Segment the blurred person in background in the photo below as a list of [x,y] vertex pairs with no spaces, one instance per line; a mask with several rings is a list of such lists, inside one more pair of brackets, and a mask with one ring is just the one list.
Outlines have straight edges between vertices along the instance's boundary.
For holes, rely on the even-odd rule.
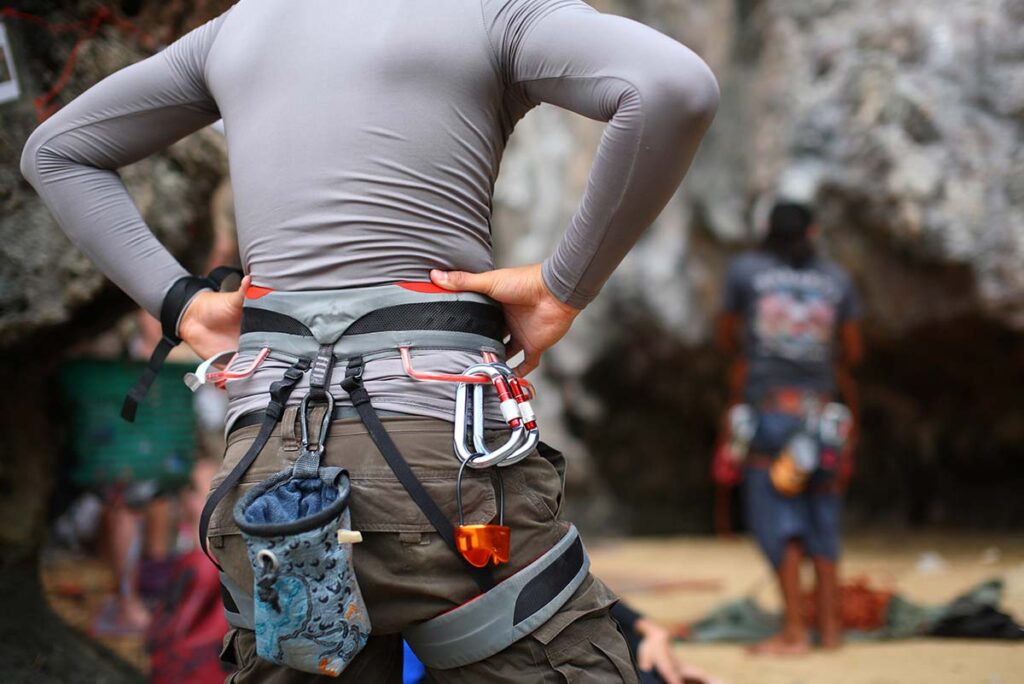
[[803,204],[780,202],[771,209],[767,234],[759,249],[737,256],[729,266],[724,285],[723,309],[717,329],[720,351],[736,360],[729,373],[733,406],[728,418],[727,456],[742,465],[747,525],[778,577],[784,608],[783,628],[779,634],[755,647],[755,653],[798,654],[809,649],[810,637],[801,608],[800,569],[804,557],[811,557],[816,573],[817,630],[822,648],[840,647],[842,639],[838,602],[841,498],[851,472],[856,389],[847,371],[859,362],[863,353],[857,296],[847,272],[818,253],[815,244],[817,233],[811,209]]

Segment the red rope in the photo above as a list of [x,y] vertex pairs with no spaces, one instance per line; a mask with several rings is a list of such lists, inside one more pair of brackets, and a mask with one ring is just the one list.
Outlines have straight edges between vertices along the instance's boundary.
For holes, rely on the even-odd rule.
[[39,26],[48,32],[56,34],[75,33],[80,34],[70,51],[59,78],[49,90],[33,100],[38,119],[41,123],[58,110],[61,105],[52,103],[65,88],[74,72],[80,47],[93,38],[104,24],[113,25],[125,34],[138,38],[147,38],[146,34],[131,22],[119,16],[108,7],[98,7],[89,18],[80,21],[61,23],[49,22],[43,17],[24,12],[11,7],[2,7],[0,11],[0,17],[15,19]]

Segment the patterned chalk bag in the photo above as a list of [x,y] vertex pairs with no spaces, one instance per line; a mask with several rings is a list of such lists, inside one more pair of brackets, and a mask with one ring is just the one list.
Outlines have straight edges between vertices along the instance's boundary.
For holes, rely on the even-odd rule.
[[239,499],[234,510],[234,519],[244,537],[254,573],[254,613],[257,656],[296,670],[337,677],[365,646],[371,626],[352,563],[352,543],[342,543],[350,534],[351,517],[348,505],[351,488],[348,473],[342,468],[319,467],[331,411],[325,414],[318,445],[309,446],[303,406],[303,449],[295,465],[258,484]]

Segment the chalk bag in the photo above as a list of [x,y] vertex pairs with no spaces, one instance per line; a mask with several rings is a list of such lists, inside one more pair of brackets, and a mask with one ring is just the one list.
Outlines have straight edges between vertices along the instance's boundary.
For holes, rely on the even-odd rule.
[[254,611],[257,654],[260,658],[301,671],[337,677],[367,643],[371,626],[352,563],[352,543],[341,543],[352,525],[348,502],[351,489],[348,472],[340,468],[319,468],[319,445],[315,451],[304,449],[295,466],[269,478],[246,493],[235,506],[234,518],[244,537],[254,574]]

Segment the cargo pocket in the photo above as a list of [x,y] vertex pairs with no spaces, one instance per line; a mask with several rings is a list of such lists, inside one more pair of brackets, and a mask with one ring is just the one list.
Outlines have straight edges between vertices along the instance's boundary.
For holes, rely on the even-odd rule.
[[602,582],[591,575],[565,606],[554,616],[530,636],[539,644],[550,665],[569,684],[592,682],[600,683],[637,682],[637,677],[626,642],[608,611],[618,599]]
[[562,452],[541,441],[537,447],[537,454],[545,460],[554,470],[558,476],[545,488],[551,492],[545,501],[553,519],[557,519],[561,511],[564,494],[566,471],[566,461]]

